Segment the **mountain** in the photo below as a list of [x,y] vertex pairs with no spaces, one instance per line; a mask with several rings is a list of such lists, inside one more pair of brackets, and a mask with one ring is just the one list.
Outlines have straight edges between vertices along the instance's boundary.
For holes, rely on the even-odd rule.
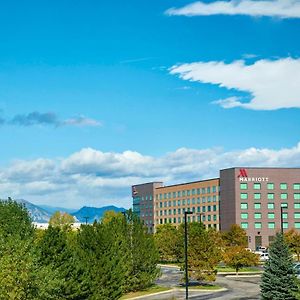
[[125,208],[121,208],[114,206],[107,206],[99,208],[93,207],[88,207],[84,206],[76,212],[71,214],[77,218],[79,222],[84,223],[87,221],[88,223],[92,223],[96,220],[97,221],[102,218],[103,214],[107,211],[111,211],[120,212],[126,211],[126,209]]
[[33,204],[30,202],[23,199],[15,199],[16,202],[24,204],[28,211],[33,221],[33,222],[44,223],[48,223],[50,218],[52,214],[49,212],[38,206]]
[[64,212],[71,214],[77,211],[79,209],[73,209],[61,207],[57,207],[46,205],[39,205],[39,207],[43,209],[52,214],[57,211]]

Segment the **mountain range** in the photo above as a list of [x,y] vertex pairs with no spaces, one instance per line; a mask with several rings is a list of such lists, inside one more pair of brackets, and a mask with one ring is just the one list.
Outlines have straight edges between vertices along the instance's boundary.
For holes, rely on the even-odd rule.
[[76,222],[85,223],[92,223],[96,220],[97,221],[102,218],[103,214],[107,211],[111,211],[120,212],[125,211],[127,209],[114,206],[107,206],[98,208],[96,207],[89,207],[85,206],[76,211],[73,209],[69,209],[61,207],[55,207],[44,205],[39,206],[32,203],[26,200],[22,199],[16,199],[17,202],[24,204],[28,211],[33,221],[39,223],[48,223],[53,213],[56,211],[66,212],[69,213],[75,217]]

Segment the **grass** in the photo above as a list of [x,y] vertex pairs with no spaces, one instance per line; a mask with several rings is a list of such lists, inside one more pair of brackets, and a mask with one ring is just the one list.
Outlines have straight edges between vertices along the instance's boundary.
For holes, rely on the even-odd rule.
[[222,289],[222,287],[217,285],[211,285],[207,284],[209,285],[203,285],[193,286],[189,287],[189,289],[193,289],[206,290],[217,290]]
[[131,292],[121,297],[120,300],[124,300],[129,299],[136,297],[143,296],[151,294],[165,291],[170,290],[171,290],[171,288],[154,285],[154,286],[151,287],[145,290],[135,292]]
[[[262,271],[255,267],[244,267],[240,269],[239,268],[239,273],[244,272],[255,272]],[[225,266],[218,266],[217,268],[218,272],[235,272],[237,271],[233,268]]]

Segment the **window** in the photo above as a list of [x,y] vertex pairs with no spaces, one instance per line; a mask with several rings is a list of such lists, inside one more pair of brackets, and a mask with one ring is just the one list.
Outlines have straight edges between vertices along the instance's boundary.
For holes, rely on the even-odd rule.
[[248,213],[241,213],[241,219],[248,219]]
[[207,208],[208,210],[206,211],[210,212],[211,210],[211,206],[208,206]]
[[261,213],[254,213],[254,218],[257,219],[261,219]]
[[216,186],[213,186],[212,188],[212,192],[215,193],[216,191]]
[[283,214],[282,212],[282,217],[283,219],[287,219],[288,217],[288,213],[284,212]]
[[186,193],[185,191],[186,190],[182,191],[182,197],[185,197]]
[[200,193],[200,188],[198,188],[197,191],[197,195],[201,194]]
[[254,203],[254,209],[261,209],[261,203]]
[[171,201],[168,201],[168,206],[171,207],[172,203],[171,205]]
[[190,199],[187,199],[187,204],[190,205]]
[[293,189],[296,190],[300,190],[300,183],[294,183],[293,185]]
[[164,207],[163,206],[162,202],[160,202],[160,208]]
[[261,194],[259,193],[254,193],[254,199],[257,200],[261,199]]
[[240,199],[244,200],[247,199],[248,199],[248,194],[246,193],[241,193],[240,195]]
[[207,221],[211,221],[211,215],[208,215],[207,220]]
[[268,209],[275,209],[275,207],[274,203],[268,203],[268,207],[267,205]]
[[286,190],[287,188],[287,183],[280,183],[280,189],[282,190]]
[[216,202],[217,196],[214,195],[213,198],[213,202]]
[[202,188],[202,192],[201,190],[202,194],[205,194],[206,193],[205,188]]
[[186,203],[185,199],[182,200],[182,205],[185,205]]
[[254,228],[255,226],[255,229],[261,229],[262,227],[262,223],[260,222],[255,222],[254,226],[255,224]]
[[206,203],[206,197],[202,197],[202,203]]
[[284,208],[288,208],[288,203],[281,203],[281,207]]
[[294,200],[300,200],[300,193],[294,193]]
[[246,183],[240,183],[240,189],[243,190],[247,190],[248,188],[248,184]]
[[173,200],[173,206],[176,206],[176,200]]
[[178,191],[177,193],[177,197],[181,197],[181,191]]
[[167,194],[165,192],[164,194],[164,199],[168,198],[167,197]]
[[288,229],[288,222],[283,222],[283,229]]
[[206,207],[204,205],[202,208],[202,212],[206,212]]
[[178,206],[182,205],[181,204],[181,201],[179,199],[177,202]]
[[248,229],[248,222],[241,222],[241,228],[244,229]]
[[159,194],[159,199],[162,200],[162,194]]
[[267,199],[270,200],[274,200],[274,193],[268,193],[267,195]]
[[197,204],[200,204],[200,197],[197,197]]
[[274,183],[267,183],[267,189],[272,190],[274,189]]
[[164,201],[164,207],[167,207],[167,203],[168,202]]
[[190,190],[187,190],[187,196],[190,196]]
[[171,193],[173,194],[173,198],[176,198],[176,192]]
[[261,188],[261,184],[259,183],[254,183],[254,189],[256,190],[260,190]]
[[213,221],[217,221],[217,215],[213,215]]
[[207,202],[211,202],[211,196],[208,196],[207,198]]
[[180,213],[181,215],[181,209],[180,208],[177,210],[179,215]]
[[275,229],[275,222],[268,222],[268,228],[271,229]]
[[213,211],[217,211],[217,206],[215,205],[213,205]]
[[295,222],[294,225],[295,229],[300,229],[300,222]]
[[211,192],[211,188],[209,187],[207,187],[207,193],[210,193]]
[[274,219],[275,218],[275,214],[273,213],[268,213],[268,219]]
[[299,212],[295,212],[294,215],[295,220],[296,219],[300,219],[300,213]]
[[296,209],[300,209],[300,203],[294,203],[294,208]]
[[200,206],[197,207],[197,212],[200,213]]
[[288,198],[288,194],[286,193],[281,193],[281,200],[287,200]]
[[195,198],[192,198],[192,204],[195,204]]

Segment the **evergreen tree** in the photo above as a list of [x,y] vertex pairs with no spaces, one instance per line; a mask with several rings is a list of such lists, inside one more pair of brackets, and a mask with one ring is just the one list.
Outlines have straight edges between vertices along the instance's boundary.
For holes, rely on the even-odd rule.
[[88,293],[87,284],[84,269],[74,246],[71,245],[71,241],[68,241],[68,235],[71,235],[72,233],[57,227],[50,226],[39,240],[37,244],[37,259],[36,263],[37,269],[37,276],[38,294],[36,299],[85,299]]
[[261,289],[261,295],[262,299],[269,300],[292,300],[296,299],[295,294],[297,292],[297,288],[295,272],[293,268],[293,261],[287,245],[281,233],[277,233],[274,242],[270,245],[269,252],[269,260],[265,264],[265,270],[262,276]]
[[153,235],[148,233],[146,227],[142,223],[139,217],[132,212],[130,209],[125,216],[126,220],[126,235],[127,243],[129,246],[129,254],[130,256],[127,262],[126,285],[126,291],[135,291],[139,290],[144,289],[150,286],[159,274],[159,269],[157,268],[157,264],[159,260],[159,254],[155,244]]

